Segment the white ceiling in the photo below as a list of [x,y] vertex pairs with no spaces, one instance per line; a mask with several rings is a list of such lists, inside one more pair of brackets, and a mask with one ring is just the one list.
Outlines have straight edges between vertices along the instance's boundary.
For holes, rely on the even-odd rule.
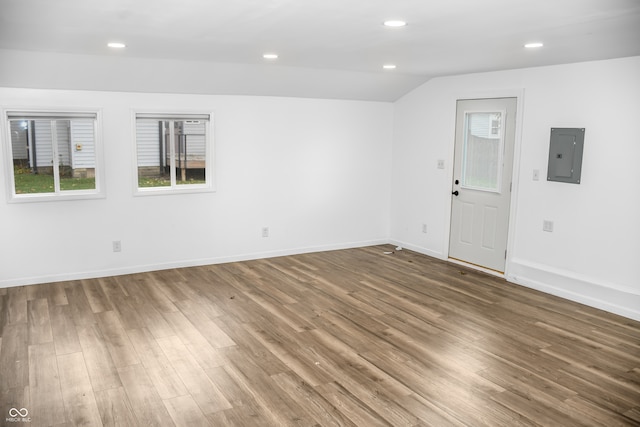
[[[112,57],[193,60],[279,70],[295,68],[298,74],[308,71],[314,76],[323,71],[331,78],[342,72],[372,79],[392,88],[384,97],[395,99],[411,88],[433,77],[438,76],[548,65],[640,55],[640,0],[179,0],[0,0],[0,49]],[[405,28],[386,28],[381,24],[387,19],[403,19],[409,23]],[[127,44],[127,49],[116,52],[105,45],[110,41],[121,41]],[[528,51],[522,45],[532,41],[544,42],[544,48]],[[261,56],[266,52],[276,52],[280,57],[269,65]],[[396,70],[382,70],[382,64],[396,63]],[[286,86],[287,72],[283,72],[279,86]]]

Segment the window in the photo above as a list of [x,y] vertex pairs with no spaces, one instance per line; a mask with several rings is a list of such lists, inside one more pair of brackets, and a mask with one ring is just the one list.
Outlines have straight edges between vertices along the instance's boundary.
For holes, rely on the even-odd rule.
[[210,140],[210,114],[172,114],[136,113],[135,117],[136,127],[136,165],[137,187],[138,193],[178,192],[207,191],[212,189],[212,150]]
[[501,125],[505,112],[465,112],[465,129],[463,151],[462,184],[464,188],[500,193],[500,189],[504,146],[503,135]]
[[10,179],[12,200],[36,200],[68,198],[66,199],[93,197],[100,194],[98,151],[98,113],[92,112],[8,111],[6,115],[10,156],[7,156],[11,165],[7,168],[11,173]]

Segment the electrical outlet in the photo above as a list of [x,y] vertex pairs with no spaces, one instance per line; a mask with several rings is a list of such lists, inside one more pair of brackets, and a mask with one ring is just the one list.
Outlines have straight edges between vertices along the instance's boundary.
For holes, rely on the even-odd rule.
[[554,225],[553,221],[548,220],[544,220],[543,223],[543,231],[549,232],[553,232],[554,226]]
[[113,241],[112,244],[113,252],[121,252],[121,241],[119,240],[115,241]]
[[264,238],[269,237],[269,228],[267,227],[263,227],[262,230],[262,237]]
[[422,233],[427,233],[427,224],[422,224]]

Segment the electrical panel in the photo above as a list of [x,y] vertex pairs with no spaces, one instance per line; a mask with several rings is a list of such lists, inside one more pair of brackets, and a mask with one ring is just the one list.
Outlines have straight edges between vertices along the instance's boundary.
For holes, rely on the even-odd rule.
[[552,128],[551,131],[547,180],[568,183],[580,184],[585,131],[585,128]]

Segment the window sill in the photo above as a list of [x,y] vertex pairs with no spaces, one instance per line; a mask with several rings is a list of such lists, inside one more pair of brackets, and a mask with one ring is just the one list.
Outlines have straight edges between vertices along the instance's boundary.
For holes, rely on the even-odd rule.
[[102,199],[106,198],[105,192],[85,191],[75,191],[68,194],[43,193],[23,194],[13,194],[9,196],[8,201],[10,203],[22,203],[45,202],[83,200]]
[[134,192],[134,196],[155,196],[164,195],[183,194],[206,193],[210,193],[215,192],[215,188],[209,185],[188,185],[190,186],[178,187],[156,187],[136,188]]

